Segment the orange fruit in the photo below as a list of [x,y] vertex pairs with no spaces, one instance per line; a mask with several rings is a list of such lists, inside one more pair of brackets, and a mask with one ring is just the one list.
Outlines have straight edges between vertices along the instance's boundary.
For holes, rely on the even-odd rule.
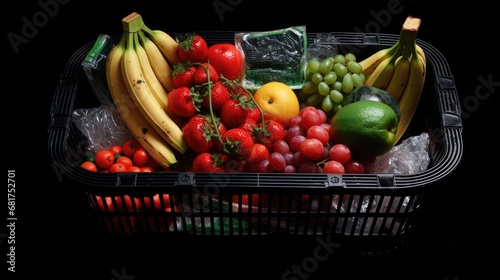
[[254,98],[261,109],[263,110],[265,119],[272,119],[281,123],[286,129],[288,126],[291,118],[299,114],[300,106],[298,99],[294,91],[287,85],[281,82],[274,81],[266,83],[256,90],[254,94]]

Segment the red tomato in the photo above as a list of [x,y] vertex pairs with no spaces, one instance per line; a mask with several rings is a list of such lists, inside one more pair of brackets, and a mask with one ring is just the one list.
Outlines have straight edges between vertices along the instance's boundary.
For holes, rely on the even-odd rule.
[[122,148],[123,154],[127,156],[132,157],[135,152],[141,147],[140,143],[136,140],[134,139],[130,139],[132,140],[128,140],[123,144]]
[[[160,195],[159,194],[155,194],[153,197],[153,205],[149,197],[144,197],[144,205],[146,209],[151,210],[159,210],[163,209],[161,207]],[[165,208],[166,209],[171,207],[170,200],[170,195],[168,194],[163,194],[163,201]]]
[[115,156],[121,154],[123,151],[123,147],[119,145],[115,145],[113,146],[109,149]]
[[109,150],[101,150],[97,152],[95,156],[95,162],[97,166],[103,169],[109,169],[114,162],[115,161],[114,154]]
[[133,166],[133,162],[131,158],[127,156],[119,156],[115,161],[115,163],[120,163],[124,164],[127,169]]
[[129,171],[128,170],[127,166],[123,163],[113,163],[109,169],[110,174],[111,173],[125,172]]
[[81,162],[80,166],[85,169],[92,172],[97,172],[97,168],[96,164],[92,163],[94,162],[88,161],[86,161],[82,163]]
[[141,172],[141,169],[137,166],[132,166],[128,168],[127,171],[130,172]]
[[140,172],[155,172],[155,171],[152,167],[148,166],[140,166],[142,167],[138,167],[140,168]]
[[146,165],[150,157],[147,151],[142,147],[138,148],[133,155],[133,161],[134,165],[141,167]]

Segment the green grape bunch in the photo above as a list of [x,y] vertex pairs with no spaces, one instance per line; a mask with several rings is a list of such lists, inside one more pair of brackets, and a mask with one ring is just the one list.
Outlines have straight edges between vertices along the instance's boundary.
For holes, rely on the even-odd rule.
[[327,57],[321,60],[313,58],[308,61],[305,70],[305,76],[306,78],[298,95],[299,99],[303,106],[313,106],[322,110],[326,113],[336,113],[344,106],[346,101],[353,90],[358,87],[363,85],[366,79],[365,75],[362,72],[362,66],[356,61],[356,57],[353,53],[339,54]]

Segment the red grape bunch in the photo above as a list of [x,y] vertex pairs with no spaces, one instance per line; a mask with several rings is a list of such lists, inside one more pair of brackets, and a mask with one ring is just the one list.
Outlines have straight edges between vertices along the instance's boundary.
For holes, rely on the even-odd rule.
[[327,121],[327,116],[324,111],[313,106],[305,106],[299,113],[291,119],[289,128],[287,131],[285,139],[276,141],[273,145],[273,149],[268,159],[263,160],[258,167],[258,172],[265,173],[279,172],[284,173],[332,173],[336,174],[353,173],[361,174],[365,172],[363,163],[351,158],[351,152],[346,145],[339,143],[333,143],[332,138],[332,129],[330,125]]

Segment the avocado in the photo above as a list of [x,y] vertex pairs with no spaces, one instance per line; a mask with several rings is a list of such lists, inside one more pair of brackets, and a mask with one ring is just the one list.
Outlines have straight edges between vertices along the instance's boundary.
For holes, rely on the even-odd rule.
[[362,100],[372,100],[384,103],[390,106],[395,112],[399,121],[401,113],[398,100],[393,96],[389,93],[383,90],[373,86],[367,86],[363,85],[356,88],[352,91],[347,100],[346,104],[348,104]]

